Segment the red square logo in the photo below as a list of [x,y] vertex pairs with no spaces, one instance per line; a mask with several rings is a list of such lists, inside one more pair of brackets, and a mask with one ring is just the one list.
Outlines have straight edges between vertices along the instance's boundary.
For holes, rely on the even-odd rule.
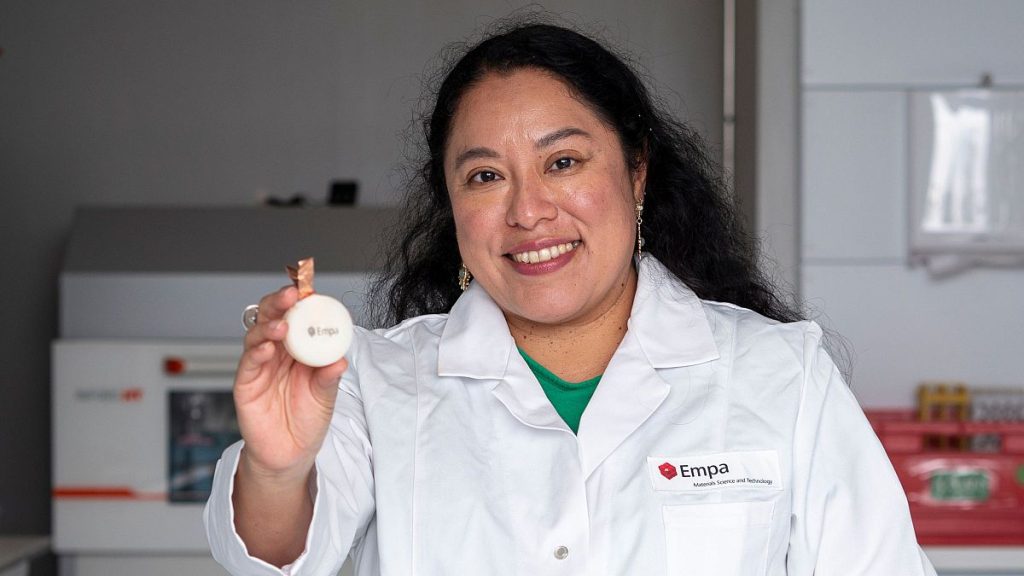
[[677,476],[676,467],[666,462],[659,466],[658,468],[660,472],[666,479],[670,480]]

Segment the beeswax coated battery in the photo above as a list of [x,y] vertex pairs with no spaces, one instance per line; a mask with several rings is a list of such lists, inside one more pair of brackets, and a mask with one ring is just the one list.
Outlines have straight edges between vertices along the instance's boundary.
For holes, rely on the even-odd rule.
[[338,301],[333,298],[319,294],[313,294],[298,301],[286,314],[284,318],[288,325],[288,331],[284,341],[284,345],[289,354],[297,361],[311,367],[321,367],[334,363],[342,358],[350,346],[353,334],[353,323],[348,310]]

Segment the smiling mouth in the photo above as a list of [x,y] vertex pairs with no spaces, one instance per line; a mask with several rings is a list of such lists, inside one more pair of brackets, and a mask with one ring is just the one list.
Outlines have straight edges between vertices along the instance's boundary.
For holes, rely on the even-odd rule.
[[529,251],[511,254],[506,255],[516,262],[528,264],[536,264],[546,262],[572,251],[580,245],[581,241],[575,241],[548,247],[535,251]]

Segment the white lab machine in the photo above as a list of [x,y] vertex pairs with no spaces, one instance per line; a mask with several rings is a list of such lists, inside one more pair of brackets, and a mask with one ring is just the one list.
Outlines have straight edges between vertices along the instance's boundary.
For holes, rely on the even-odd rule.
[[201,516],[215,465],[223,448],[239,438],[230,388],[242,340],[241,311],[245,306],[288,282],[283,266],[309,256],[316,257],[315,290],[342,300],[360,325],[366,322],[363,306],[368,281],[377,264],[377,240],[396,210],[348,208],[88,208],[77,213],[60,276],[60,336],[53,346],[53,548],[59,556],[60,576],[225,575],[210,555]]

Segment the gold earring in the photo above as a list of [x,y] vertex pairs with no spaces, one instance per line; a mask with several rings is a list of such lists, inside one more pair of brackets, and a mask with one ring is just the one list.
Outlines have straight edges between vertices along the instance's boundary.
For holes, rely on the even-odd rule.
[[644,245],[644,240],[641,233],[642,215],[644,206],[642,202],[637,202],[635,206],[636,215],[637,235],[636,233],[637,239],[636,243],[637,261],[639,262],[642,257],[642,249]]
[[466,291],[472,279],[472,275],[464,263],[462,263],[459,270],[458,277],[458,285],[462,291]]

